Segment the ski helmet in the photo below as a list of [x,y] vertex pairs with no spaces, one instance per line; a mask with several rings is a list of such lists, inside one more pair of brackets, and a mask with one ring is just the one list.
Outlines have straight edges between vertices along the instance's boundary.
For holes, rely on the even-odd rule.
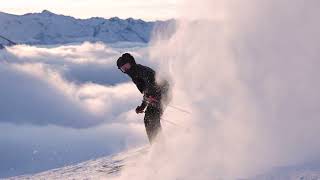
[[124,64],[129,63],[132,65],[136,65],[136,63],[133,56],[131,54],[127,53],[124,54],[120,57],[119,58],[117,61],[117,64],[118,68],[119,68],[124,65]]

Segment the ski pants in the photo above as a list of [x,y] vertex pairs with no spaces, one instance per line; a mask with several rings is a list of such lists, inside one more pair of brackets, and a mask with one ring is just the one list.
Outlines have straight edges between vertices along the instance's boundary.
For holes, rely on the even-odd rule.
[[153,106],[149,105],[145,111],[144,122],[147,134],[150,144],[152,144],[159,133],[161,133],[161,124],[160,122],[163,111],[161,107],[162,106]]

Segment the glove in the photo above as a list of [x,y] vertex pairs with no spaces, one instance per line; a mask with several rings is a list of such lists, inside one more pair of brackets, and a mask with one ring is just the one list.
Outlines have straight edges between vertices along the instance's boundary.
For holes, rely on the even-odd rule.
[[141,113],[145,113],[144,112],[145,107],[141,106],[137,106],[136,110],[135,110],[137,114]]

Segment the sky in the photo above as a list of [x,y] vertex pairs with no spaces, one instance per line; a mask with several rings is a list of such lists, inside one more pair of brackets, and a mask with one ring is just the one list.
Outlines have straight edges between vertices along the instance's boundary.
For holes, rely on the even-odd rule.
[[62,14],[72,16],[79,18],[101,17],[108,18],[117,16],[121,18],[130,18],[128,17],[138,18],[146,20],[163,20],[173,18],[177,16],[177,5],[180,0],[79,0],[75,1],[71,0],[57,0],[53,1],[49,0],[30,0],[26,1],[12,0],[0,0],[1,4],[0,11],[15,14],[21,15],[26,13],[35,12],[40,12],[45,9],[53,12],[57,14]]

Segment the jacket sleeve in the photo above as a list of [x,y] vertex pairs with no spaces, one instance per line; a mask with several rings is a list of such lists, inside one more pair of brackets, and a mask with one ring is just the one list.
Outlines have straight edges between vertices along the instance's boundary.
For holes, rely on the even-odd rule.
[[155,73],[152,69],[148,68],[146,68],[144,72],[144,77],[146,82],[145,87],[145,93],[144,91],[145,96],[152,96],[158,98],[156,99],[160,99],[161,92],[160,94],[160,92],[157,84],[155,78]]
[[136,79],[132,79],[134,83],[140,92],[143,94],[146,87],[145,82],[144,83],[143,79],[139,78],[134,78]]

